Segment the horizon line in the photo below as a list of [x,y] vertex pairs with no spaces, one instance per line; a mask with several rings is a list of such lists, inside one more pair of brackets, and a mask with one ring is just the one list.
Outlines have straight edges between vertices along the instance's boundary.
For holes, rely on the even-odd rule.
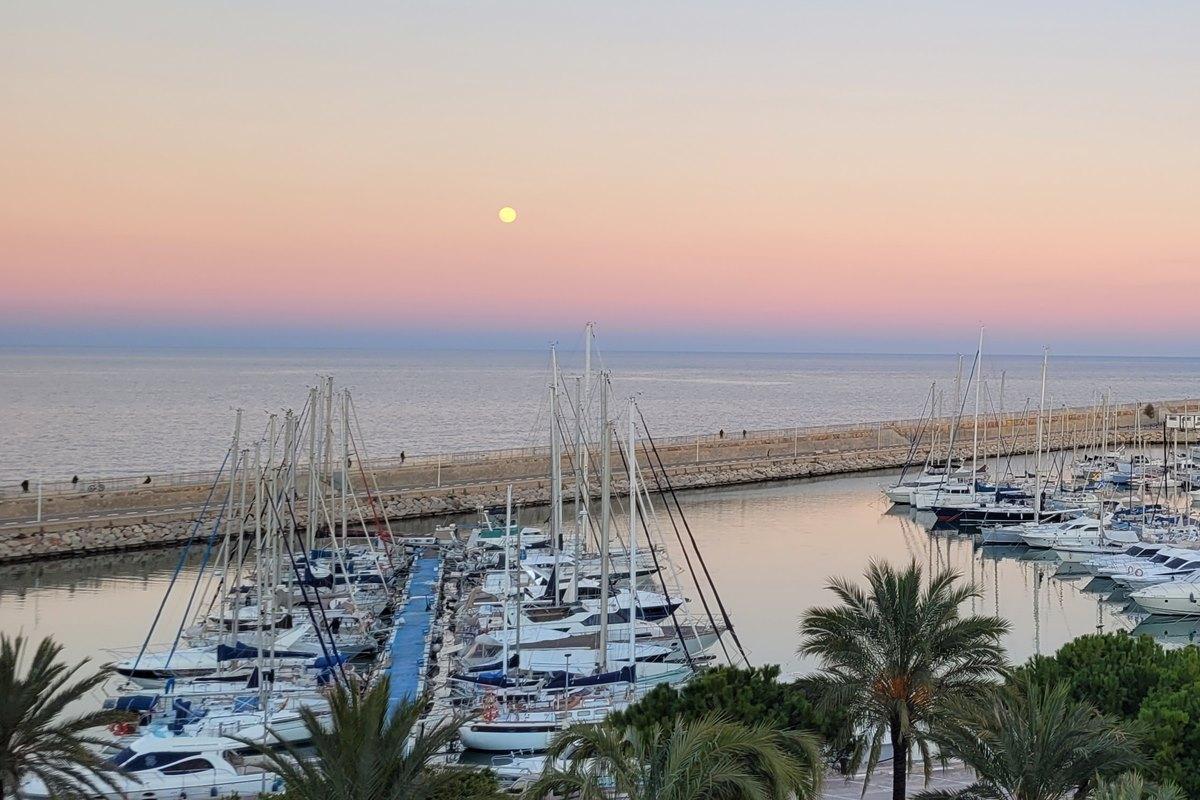
[[[0,342],[0,351],[27,350],[103,350],[132,352],[144,350],[181,351],[221,351],[250,352],[255,351],[328,352],[498,352],[543,353],[549,351],[549,344],[543,347],[516,346],[502,347],[372,345],[310,345],[170,344],[11,344]],[[975,352],[924,351],[844,350],[680,349],[676,348],[598,348],[599,353],[646,354],[848,356],[946,357],[970,356]],[[1096,359],[1113,358],[1148,360],[1200,360],[1200,355],[1100,353],[1057,353],[1051,350],[1050,358]],[[1041,353],[985,352],[984,358],[1041,358]],[[582,348],[560,348],[559,353],[582,352]]]

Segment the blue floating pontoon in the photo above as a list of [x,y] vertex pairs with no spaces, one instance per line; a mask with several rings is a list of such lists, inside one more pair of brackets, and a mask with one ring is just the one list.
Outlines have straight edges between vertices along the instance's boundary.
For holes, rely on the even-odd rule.
[[425,666],[425,647],[435,611],[435,598],[440,562],[439,554],[419,556],[414,564],[409,580],[407,605],[399,615],[391,649],[390,682],[390,708],[394,709],[401,702],[415,698],[419,690],[422,671]]

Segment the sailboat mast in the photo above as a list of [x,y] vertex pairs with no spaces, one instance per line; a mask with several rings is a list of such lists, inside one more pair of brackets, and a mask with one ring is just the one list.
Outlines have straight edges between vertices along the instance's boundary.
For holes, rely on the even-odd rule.
[[601,470],[600,581],[600,616],[599,644],[600,672],[607,672],[609,582],[610,558],[611,492],[611,445],[613,432],[610,428],[608,404],[609,389],[607,373],[602,373],[600,390],[601,394],[600,400]]
[[[260,632],[262,628],[263,609],[262,576],[263,572],[262,555],[262,507],[263,493],[261,469],[261,442],[256,442],[255,446],[254,465],[255,486],[254,497],[254,538],[255,560],[255,601],[257,605],[257,615]],[[265,697],[261,678],[263,671],[261,641],[256,641],[256,650],[255,659],[260,679],[259,693],[260,705],[265,705]]]
[[[588,432],[585,427],[582,433],[583,445],[579,458],[579,467],[583,488],[582,505],[579,510],[581,530],[585,531],[589,528],[590,510],[590,501],[589,460],[590,456]],[[592,347],[594,336],[594,323],[588,322],[585,327],[585,353],[582,402],[583,418],[590,412],[592,387],[591,380]],[[587,542],[585,538],[582,545],[583,553],[587,552]]]
[[523,549],[522,529],[518,523],[516,534],[516,543],[515,552],[517,579],[515,602],[515,627],[514,638],[515,650],[519,658],[521,644],[521,619],[523,611],[521,569],[521,561]]
[[342,419],[342,457],[339,471],[341,475],[341,499],[340,506],[342,547],[346,546],[348,538],[349,498],[348,494],[350,453],[349,440],[349,390],[344,388],[342,392],[342,407],[341,411]]
[[269,443],[267,497],[268,501],[267,514],[267,527],[263,550],[266,561],[265,565],[260,563],[260,570],[263,574],[263,584],[259,597],[260,617],[265,621],[260,627],[260,638],[258,646],[261,653],[261,637],[269,630],[271,664],[274,664],[275,650],[274,621],[275,603],[275,571],[277,567],[275,549],[277,545],[279,528],[278,507],[278,482],[279,468],[283,461],[282,457],[277,460],[276,453],[276,444],[278,436],[278,415],[271,414],[269,424]]
[[503,651],[502,672],[507,677],[509,666],[510,657],[509,646],[509,605],[511,593],[511,562],[510,535],[512,524],[512,484],[507,486],[504,543],[504,567],[505,571],[504,594],[502,606],[503,624]]
[[[242,473],[238,506],[237,525],[237,570],[235,575],[237,596],[230,604],[240,612],[240,606],[236,603],[240,596],[240,592],[245,566],[245,518],[247,511],[247,497],[249,478],[251,471],[249,461],[250,452],[248,448],[241,452]],[[238,632],[237,619],[236,614],[231,631],[231,644],[236,644]],[[257,472],[257,445],[253,472]]]
[[955,388],[954,405],[952,409],[953,419],[948,437],[947,454],[947,474],[950,475],[950,467],[953,457],[953,449],[961,421],[963,356],[958,353],[957,358],[957,369],[955,381]]
[[957,368],[955,382],[954,414],[957,414],[962,405],[962,386],[963,358],[962,354],[957,354]]
[[[335,499],[333,481],[333,455],[332,451],[333,443],[333,376],[327,376],[324,381],[324,449],[325,473],[329,482],[329,501],[327,509],[323,509],[328,516],[327,522],[330,539],[334,539],[333,504]],[[324,502],[324,492],[322,492],[322,499]]]
[[560,436],[558,430],[558,392],[557,388],[558,372],[556,349],[551,347],[551,380],[549,388],[549,399],[551,490],[551,534],[553,559],[552,604],[557,605],[560,601],[559,586],[560,553],[562,518],[562,490]]
[[930,446],[927,454],[926,463],[926,469],[932,469],[935,458],[935,451],[937,439],[937,430],[939,418],[938,413],[938,399],[936,381],[931,383],[930,402]]
[[1043,362],[1041,374],[1041,391],[1036,435],[1037,445],[1035,472],[1035,496],[1034,501],[1035,523],[1040,522],[1040,516],[1042,508],[1042,460],[1043,438],[1043,418],[1045,402],[1045,391],[1048,356],[1048,349],[1043,347]]
[[[296,485],[299,439],[299,420],[290,408],[286,416],[285,438],[286,444],[284,457],[286,466],[284,488],[284,507],[291,505],[298,494]],[[284,542],[276,542],[276,584],[282,581],[286,586],[286,611],[290,616],[293,606],[293,587],[294,567],[289,557],[289,569],[283,570]],[[285,523],[287,548],[294,545],[296,531],[296,521],[294,513],[288,513]]]
[[1102,434],[1101,455],[1102,459],[1106,459],[1108,452],[1108,428],[1109,422],[1108,399],[1108,393],[1104,392],[1102,402]]
[[277,476],[276,445],[278,429],[277,415],[270,414],[268,428],[268,455],[266,469],[261,486],[262,493],[268,501],[266,529],[259,552],[258,571],[259,576],[258,595],[259,624],[256,645],[256,655],[259,667],[260,708],[262,712],[263,738],[262,743],[265,748],[268,734],[267,726],[269,710],[265,663],[263,652],[263,636],[269,637],[270,665],[274,666],[275,654],[274,619],[274,584],[272,580],[274,565],[271,555],[276,537],[277,527],[276,500]]
[[632,673],[636,674],[636,655],[635,650],[636,630],[635,621],[638,596],[636,576],[637,554],[637,537],[636,533],[638,504],[635,411],[634,401],[631,397],[629,404],[628,478],[629,494],[629,569],[630,593],[627,619],[629,627],[629,663]]
[[[233,596],[230,591],[230,559],[231,537],[235,527],[240,530],[242,522],[236,508],[236,485],[240,455],[239,442],[242,419],[242,408],[235,411],[235,425],[230,454],[231,466],[229,480],[226,531],[224,539],[222,572],[219,589],[221,599],[220,608],[220,618],[223,624],[229,617],[228,611],[236,613]],[[236,641],[236,619],[231,624],[232,638]]]
[[318,516],[319,503],[317,493],[319,482],[319,471],[316,456],[316,438],[320,415],[317,387],[310,387],[309,396],[309,406],[310,412],[308,446],[308,515],[305,533],[305,540],[306,556],[315,549],[315,532]]
[[996,454],[997,464],[997,471],[999,471],[1000,460],[1002,456],[1003,440],[1003,434],[1005,422],[1004,411],[1004,395],[1005,389],[1006,371],[1001,370],[998,404],[999,423],[998,421]]
[[586,448],[583,441],[583,418],[582,377],[577,377],[575,383],[576,404],[575,409],[575,465],[574,498],[576,517],[573,544],[572,584],[570,590],[571,601],[578,599],[579,591],[581,551],[584,535],[584,527],[587,517],[584,506],[586,494],[586,488],[583,483],[582,472],[582,458]]
[[980,395],[982,367],[982,353],[984,329],[981,325],[974,370],[975,389],[972,456],[972,495],[975,496],[978,480],[978,459]]

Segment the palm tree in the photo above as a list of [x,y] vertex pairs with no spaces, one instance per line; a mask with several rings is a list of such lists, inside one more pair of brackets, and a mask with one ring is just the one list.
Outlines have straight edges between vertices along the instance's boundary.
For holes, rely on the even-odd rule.
[[[926,792],[918,796],[919,800],[1057,800],[1073,792],[1076,798],[1086,798],[1098,775],[1115,774],[1136,766],[1140,761],[1136,740],[1126,732],[1116,718],[1101,714],[1089,703],[1071,700],[1069,685],[1062,683],[1044,687],[1024,673],[995,692],[990,702],[956,708],[953,721],[940,728],[934,737],[945,754],[961,759],[976,772],[976,782],[963,790]],[[1141,799],[1141,785],[1134,797]]]
[[416,731],[425,699],[401,703],[393,710],[389,709],[390,684],[386,677],[368,688],[353,678],[345,685],[339,686],[330,697],[330,727],[325,727],[310,708],[302,708],[299,712],[313,740],[304,753],[288,744],[281,753],[262,746],[261,742],[239,740],[271,760],[272,769],[282,777],[288,800],[421,800],[432,797],[445,782],[454,778],[449,772],[429,769],[432,757],[447,746],[457,733],[458,721],[448,720],[428,730]]
[[44,783],[45,792],[56,797],[73,798],[95,795],[104,787],[116,787],[110,775],[115,769],[93,749],[105,744],[103,740],[87,735],[86,731],[124,717],[112,712],[96,712],[65,718],[62,712],[108,678],[108,673],[102,670],[88,677],[75,678],[88,659],[71,666],[58,660],[63,648],[47,637],[36,648],[26,670],[22,667],[28,641],[21,635],[12,638],[0,633],[0,796],[21,796],[21,781],[28,776]]
[[1150,784],[1136,773],[1126,773],[1111,781],[1100,780],[1093,796],[1093,800],[1186,800],[1186,796],[1182,789],[1173,783],[1167,783],[1159,785]]
[[885,737],[889,738],[893,754],[893,799],[903,800],[914,748],[921,754],[927,781],[932,768],[928,737],[947,702],[978,696],[1005,670],[1004,652],[999,640],[1009,627],[1005,621],[993,616],[960,616],[960,605],[979,594],[973,586],[959,583],[959,575],[947,570],[933,576],[923,590],[922,568],[914,561],[903,572],[879,561],[869,564],[866,590],[841,578],[832,578],[829,587],[842,602],[841,606],[812,608],[802,617],[800,654],[820,656],[822,667],[815,680],[824,708],[842,713],[853,728],[847,735],[856,737],[849,766],[856,771],[866,757],[867,779],[879,762]]
[[589,800],[618,796],[634,800],[711,800],[734,797],[811,800],[819,795],[823,772],[819,748],[811,735],[763,726],[748,726],[732,723],[717,715],[696,720],[663,722],[644,728],[607,723],[575,726],[558,735],[548,751],[548,769],[523,794],[529,800],[541,800],[549,795]]

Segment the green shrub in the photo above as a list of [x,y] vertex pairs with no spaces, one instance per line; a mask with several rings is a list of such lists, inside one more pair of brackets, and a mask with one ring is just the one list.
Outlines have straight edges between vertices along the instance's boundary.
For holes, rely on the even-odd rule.
[[1135,719],[1145,698],[1158,685],[1160,676],[1171,655],[1149,637],[1133,637],[1123,633],[1084,635],[1065,645],[1052,657],[1036,656],[1024,667],[1039,684],[1051,685],[1063,680],[1071,687],[1073,699],[1090,702],[1101,712],[1127,719]]
[[1052,685],[1060,680],[1067,683],[1076,699],[1092,702],[1101,712],[1112,714],[1135,723],[1135,729],[1141,736],[1146,759],[1145,777],[1156,783],[1175,782],[1191,797],[1200,797],[1200,649],[1189,647],[1167,651],[1149,637],[1135,638],[1123,633],[1085,635],[1064,646],[1054,656],[1033,658],[1017,672],[1027,672],[1041,685]]
[[781,682],[779,665],[768,665],[746,669],[723,666],[704,671],[680,689],[665,685],[657,686],[635,705],[613,716],[617,725],[629,725],[648,731],[655,723],[679,717],[689,720],[701,719],[715,712],[734,722],[750,725],[765,723],[784,730],[804,730],[816,733],[829,743],[842,740],[844,721],[818,712],[807,681]]

